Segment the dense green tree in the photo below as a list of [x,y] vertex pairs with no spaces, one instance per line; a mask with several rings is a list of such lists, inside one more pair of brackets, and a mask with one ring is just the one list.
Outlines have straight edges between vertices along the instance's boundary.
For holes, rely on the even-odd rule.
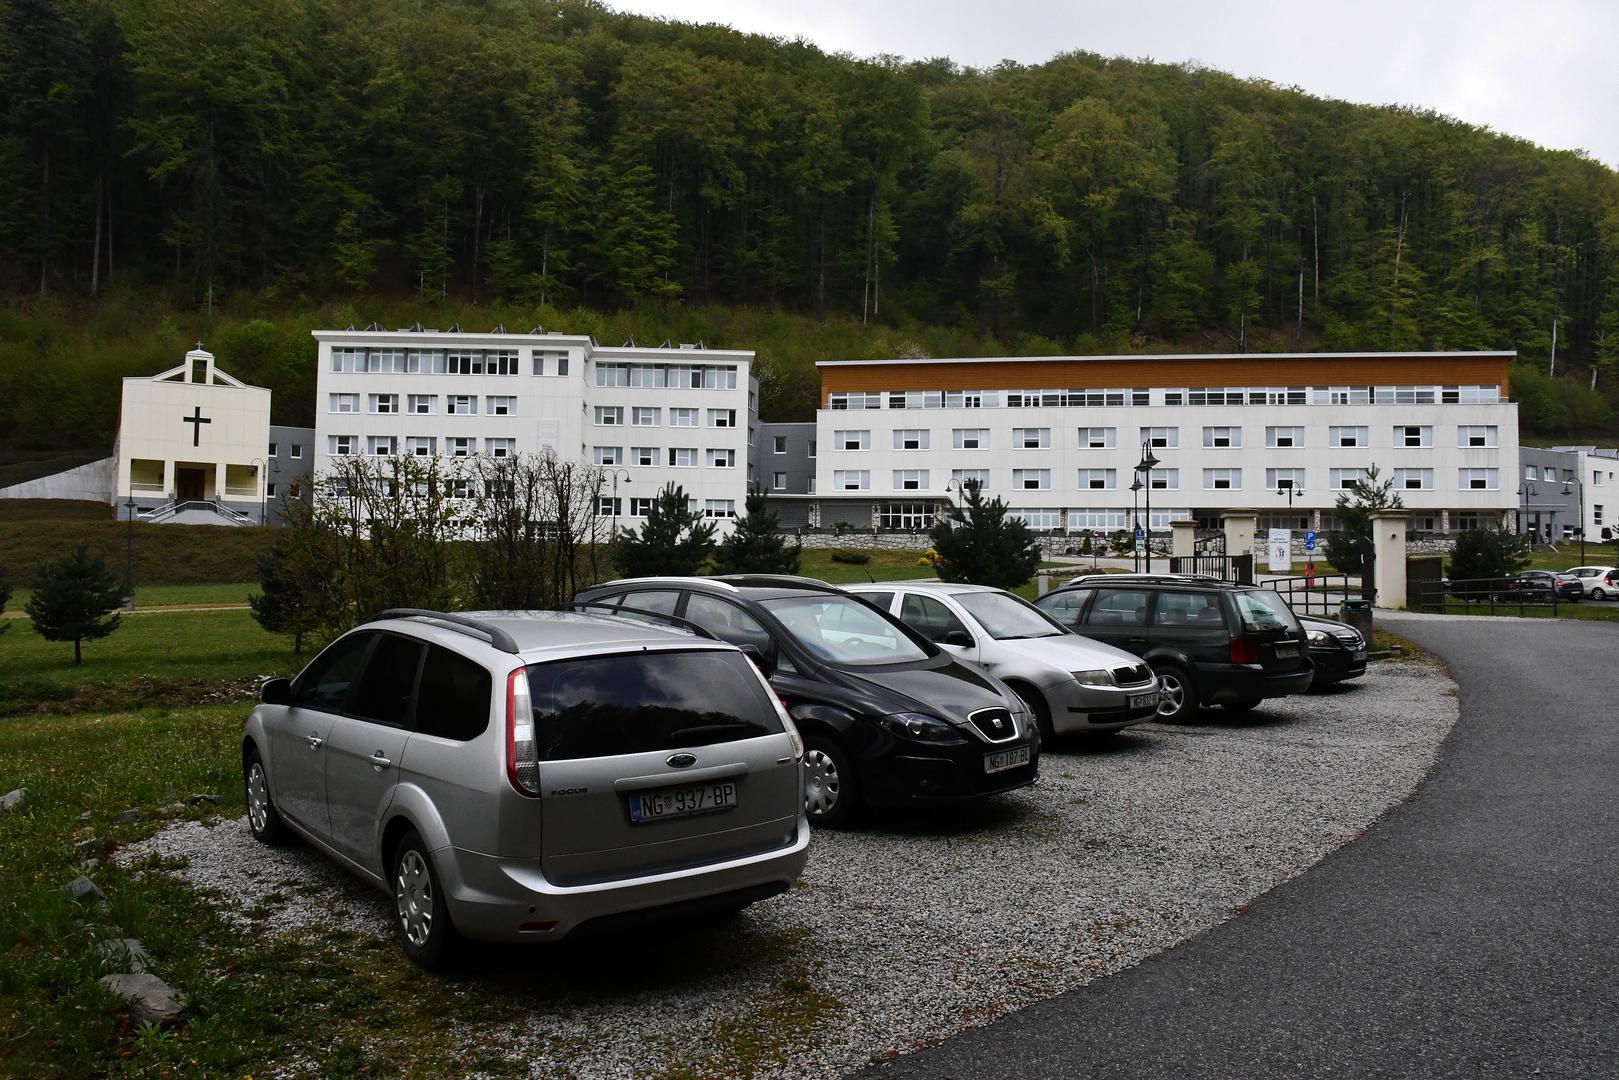
[[1530,561],[1528,537],[1506,529],[1467,529],[1459,534],[1446,569],[1447,576],[1454,581],[1507,578],[1528,567]]
[[939,575],[942,580],[987,585],[1005,589],[1017,588],[1028,581],[1039,565],[1040,550],[1026,524],[1020,519],[1008,516],[1007,505],[998,497],[986,501],[978,484],[969,481],[963,488],[964,506],[952,505],[946,516],[936,523],[930,533],[932,549],[936,553]]
[[1371,513],[1378,510],[1403,508],[1403,500],[1394,487],[1393,478],[1382,478],[1375,463],[1367,468],[1365,477],[1336,498],[1337,529],[1325,538],[1324,551],[1328,561],[1343,574],[1359,574],[1364,566],[1363,548],[1372,540]]
[[749,493],[746,500],[746,512],[736,523],[732,531],[718,544],[713,557],[713,572],[717,574],[755,573],[774,574],[797,574],[799,570],[802,544],[796,539],[789,543],[786,536],[778,530],[778,515],[768,510],[765,495],[756,490]]
[[292,636],[295,654],[301,654],[304,638],[320,629],[320,598],[326,586],[327,575],[322,567],[314,564],[299,547],[294,533],[286,533],[258,557],[257,568],[261,592],[248,596],[252,616],[267,632]]
[[91,554],[85,545],[81,545],[40,569],[33,584],[33,592],[25,608],[39,636],[52,641],[72,641],[74,645],[74,664],[82,664],[82,641],[104,639],[121,625],[121,616],[113,613],[123,601],[123,588],[100,554]]
[[671,482],[659,492],[639,531],[620,530],[613,559],[622,574],[637,576],[689,576],[699,573],[714,549],[715,522],[705,519],[701,510],[692,507],[682,487]]

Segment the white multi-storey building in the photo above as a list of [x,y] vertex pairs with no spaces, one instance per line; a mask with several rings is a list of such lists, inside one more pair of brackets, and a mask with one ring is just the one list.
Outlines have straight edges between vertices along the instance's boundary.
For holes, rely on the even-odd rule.
[[[815,471],[819,524],[908,529],[928,527],[939,505],[974,480],[1036,529],[1073,532],[1127,529],[1138,519],[1161,531],[1173,520],[1194,518],[1213,527],[1225,509],[1256,509],[1263,527],[1333,529],[1335,500],[1373,467],[1394,481],[1419,533],[1510,523],[1518,492],[1518,408],[1509,398],[1510,352],[1427,353],[1267,354],[1010,358],[823,362]],[[1159,462],[1132,492],[1145,446]]]
[[524,334],[374,329],[313,332],[319,343],[315,470],[325,472],[334,459],[355,455],[502,456],[551,450],[562,458],[602,467],[607,478],[599,512],[633,527],[666,482],[678,483],[695,506],[722,523],[743,513],[750,476],[750,447],[757,425],[757,387],[751,378],[752,352],[686,346],[605,348],[589,337],[540,332]]

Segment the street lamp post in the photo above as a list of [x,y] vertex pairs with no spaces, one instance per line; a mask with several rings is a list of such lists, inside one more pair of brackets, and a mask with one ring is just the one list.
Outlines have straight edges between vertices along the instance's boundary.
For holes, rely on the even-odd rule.
[[1145,571],[1151,573],[1151,551],[1150,544],[1151,522],[1151,470],[1161,463],[1152,453],[1151,440],[1143,440],[1143,457],[1136,467],[1137,472],[1146,476],[1146,493],[1144,497],[1146,514],[1146,524],[1143,537],[1144,543]]
[[1572,493],[1569,486],[1571,482],[1579,486],[1579,506],[1578,529],[1580,540],[1580,562],[1583,567],[1586,560],[1586,551],[1585,547],[1586,535],[1586,520],[1584,498],[1584,486],[1582,478],[1576,476],[1569,480],[1565,480],[1562,489],[1562,494],[1567,495]]
[[1141,523],[1139,503],[1140,499],[1139,492],[1145,487],[1138,472],[1134,477],[1130,489],[1132,493],[1132,500],[1131,543],[1134,561],[1133,566],[1135,570],[1140,571],[1140,554],[1135,545],[1135,532],[1140,529]]
[[132,574],[133,523],[136,504],[131,493],[124,504],[127,522],[126,529],[126,575],[124,589],[125,596],[132,600],[134,588]]
[[278,463],[268,461],[265,457],[250,459],[249,463],[255,465],[260,471],[257,479],[261,494],[261,513],[260,522],[261,526],[267,525],[267,497],[268,479],[273,467],[278,468]]
[[618,486],[621,473],[626,485],[632,481],[626,468],[614,468],[611,473],[612,485],[612,536],[616,542],[618,528],[617,524],[619,512]]
[[1522,508],[1519,523],[1519,536],[1526,535],[1528,531],[1528,499],[1539,494],[1534,482],[1526,479],[1521,483],[1517,493],[1520,497]]

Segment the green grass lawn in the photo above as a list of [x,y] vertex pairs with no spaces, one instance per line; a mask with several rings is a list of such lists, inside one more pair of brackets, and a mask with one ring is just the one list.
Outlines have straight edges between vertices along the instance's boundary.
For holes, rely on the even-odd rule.
[[[136,609],[181,605],[237,605],[246,603],[249,595],[260,591],[257,581],[227,584],[155,585],[137,585],[135,596]],[[6,609],[6,615],[22,616],[32,590],[18,587]]]
[[[815,578],[836,584],[863,583],[870,581],[903,580],[936,577],[936,572],[931,566],[918,564],[923,552],[881,549],[807,549],[802,550],[799,573],[804,576]],[[832,558],[834,550],[856,552],[869,556],[869,561],[859,565],[835,562]]]
[[1531,553],[1529,567],[1535,569],[1564,570],[1583,565],[1619,566],[1619,555],[1614,544],[1609,543],[1599,544],[1587,542],[1584,562],[1580,558],[1580,545],[1575,542],[1560,544],[1558,552],[1538,551]]

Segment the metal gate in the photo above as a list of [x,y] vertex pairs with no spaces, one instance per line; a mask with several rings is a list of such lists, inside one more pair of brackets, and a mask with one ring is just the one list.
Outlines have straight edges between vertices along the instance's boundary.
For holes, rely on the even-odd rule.
[[1199,554],[1191,556],[1175,557],[1170,558],[1170,572],[1174,574],[1193,574],[1211,577],[1226,581],[1248,584],[1254,583],[1254,556],[1250,554],[1227,556],[1223,554]]
[[1443,555],[1427,555],[1407,558],[1406,566],[1407,605],[1414,611],[1443,611],[1444,597]]

